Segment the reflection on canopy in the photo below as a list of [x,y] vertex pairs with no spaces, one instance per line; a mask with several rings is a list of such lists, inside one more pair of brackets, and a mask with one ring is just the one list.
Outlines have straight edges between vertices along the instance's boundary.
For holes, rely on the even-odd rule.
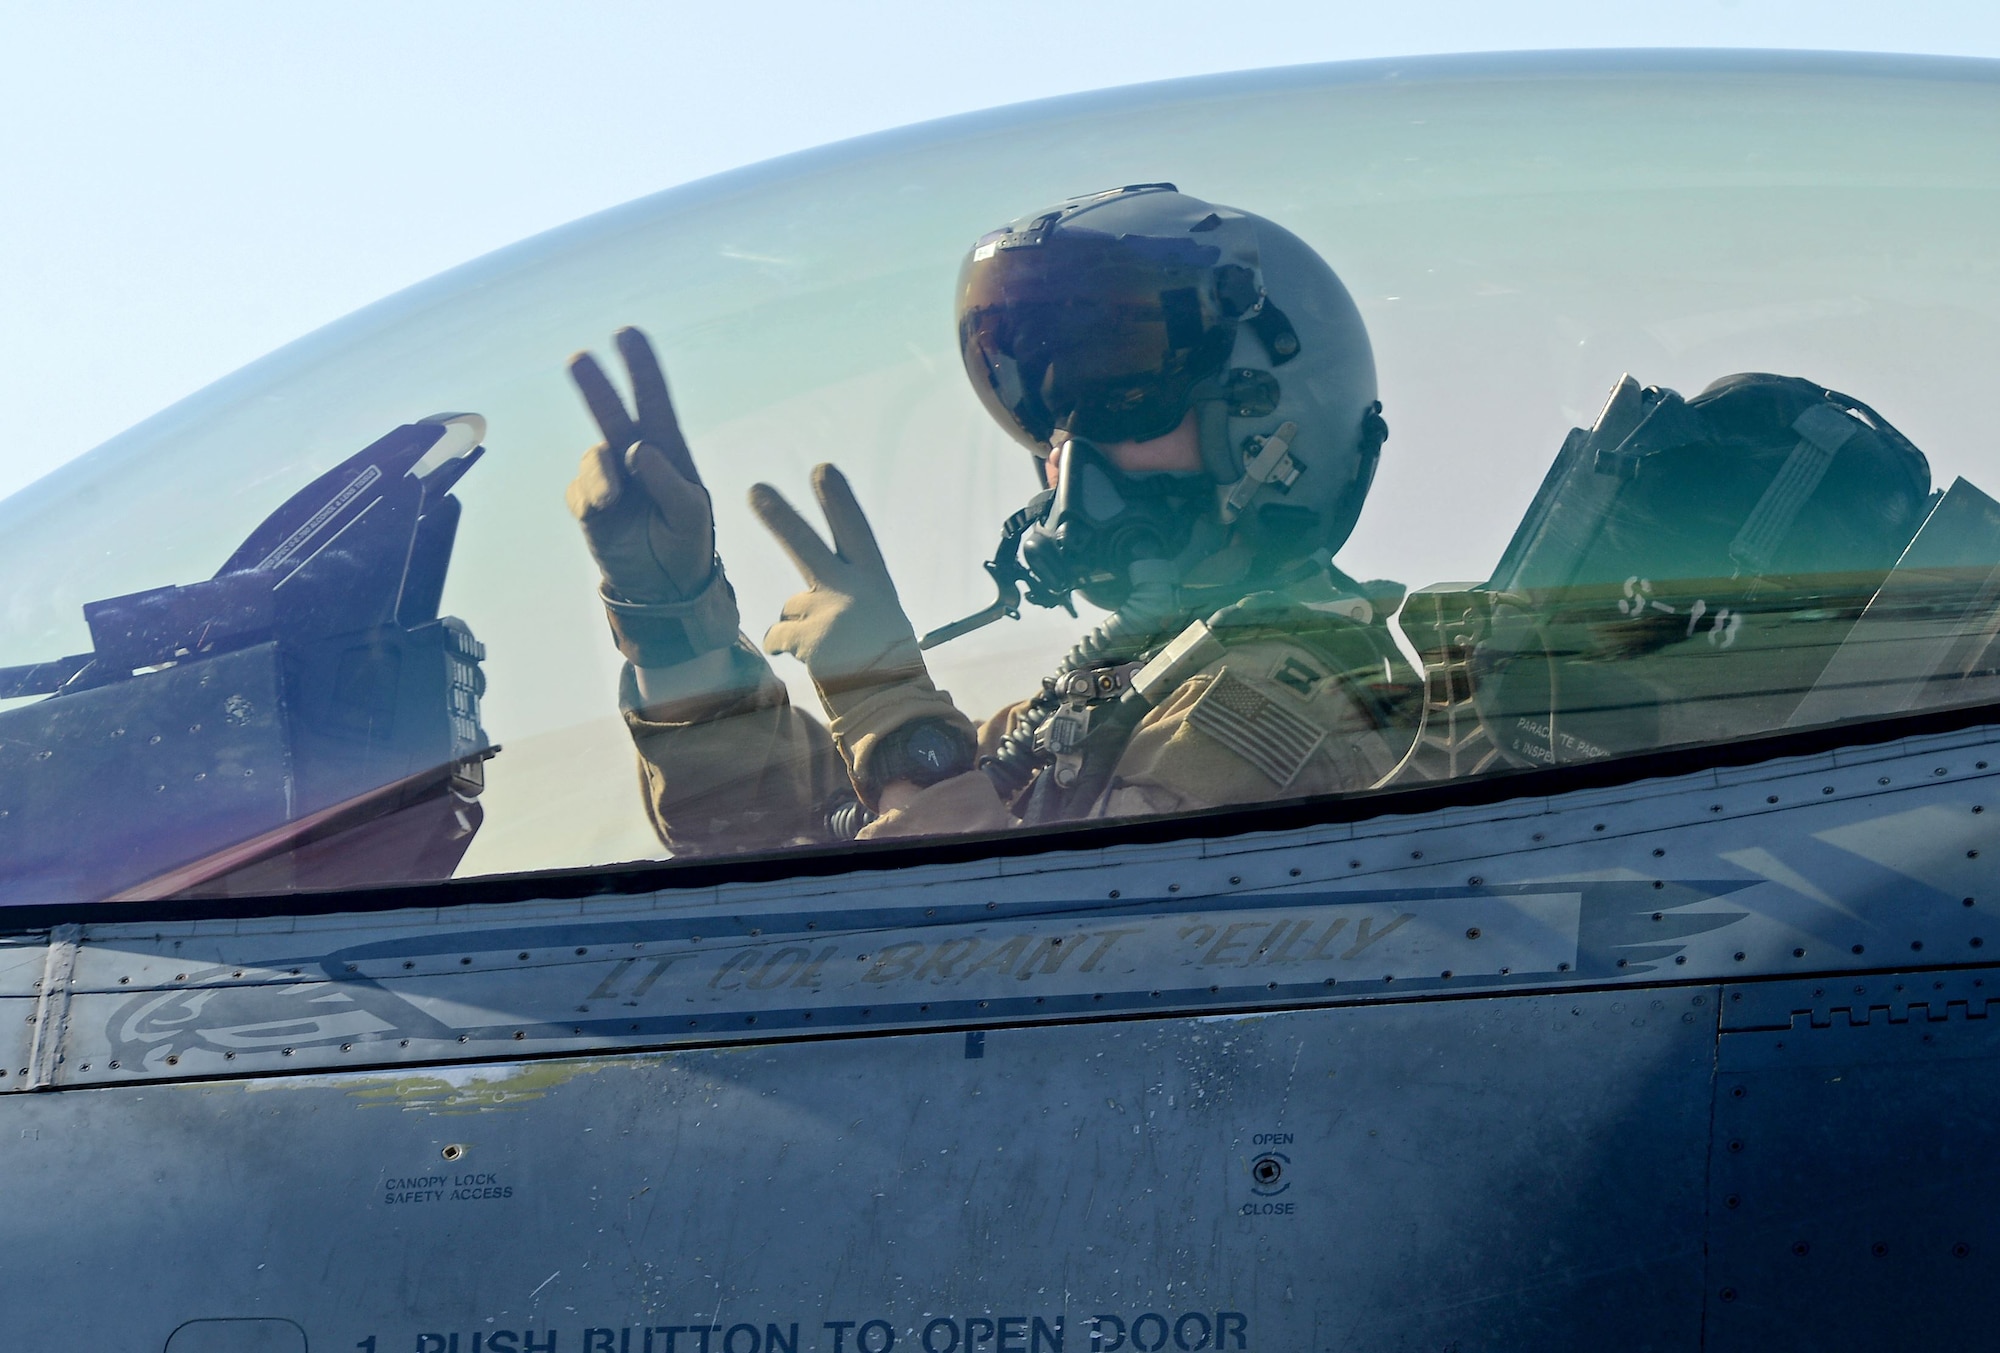
[[[1977,390],[2000,344],[2000,271],[1990,259],[2000,87],[1984,64],[1910,59],[1622,54],[1441,59],[1261,73],[1035,105],[836,147],[638,202],[465,267],[292,345],[0,504],[0,903],[323,888],[841,842],[852,836],[1028,830],[1065,817],[1150,815],[1410,786],[1994,701],[2000,647],[2000,473]],[[1337,554],[1265,569],[1254,591],[1180,568],[1119,579],[1113,616],[1034,608],[925,651],[930,676],[988,757],[1014,736],[1035,768],[1018,784],[975,770],[988,796],[921,783],[933,807],[913,814],[859,767],[861,737],[815,731],[843,694],[759,643],[802,580],[745,503],[759,480],[797,499],[815,462],[842,467],[915,635],[990,606],[984,551],[1043,484],[1034,458],[988,416],[961,363],[951,315],[960,260],[997,226],[1088,186],[1161,180],[1284,225],[1338,272],[1370,336],[1390,441],[1358,525]],[[590,429],[561,365],[627,323],[650,332],[672,384],[745,637],[699,668],[629,671],[606,629],[600,577],[562,498]],[[1229,445],[1268,503],[1314,432],[1280,406],[1286,371],[1246,330],[1223,373],[1256,368],[1282,391],[1231,416]],[[1066,511],[1150,492],[1107,452],[1077,444]],[[904,783],[953,749],[875,729]],[[1067,665],[1065,652],[1121,615],[1124,628]],[[1045,690],[1045,718],[1029,729],[1006,711]],[[1123,738],[1109,772],[1089,748]],[[1224,318],[1257,311],[1233,291]]]
[[1420,591],[1402,613],[1403,628],[1424,658],[1427,677],[1423,731],[1395,781],[1448,779],[1500,769],[1573,763],[1934,706],[1989,702],[1996,696],[2000,505],[1963,479],[1933,495],[1926,458],[1872,408],[1797,378],[1745,375],[1721,380],[1692,401],[1623,378],[1593,428],[1573,430],[1490,582],[1474,588],[1443,586]]
[[94,601],[83,608],[94,646],[89,652],[0,672],[0,698],[47,697],[0,711],[0,765],[11,806],[0,822],[0,900],[42,900],[55,891],[85,898],[200,893],[224,878],[240,891],[335,886],[449,875],[479,825],[483,761],[495,753],[478,722],[484,650],[463,622],[437,614],[462,505],[450,491],[482,455],[483,419],[445,414],[396,429],[295,493],[234,551],[210,580]]

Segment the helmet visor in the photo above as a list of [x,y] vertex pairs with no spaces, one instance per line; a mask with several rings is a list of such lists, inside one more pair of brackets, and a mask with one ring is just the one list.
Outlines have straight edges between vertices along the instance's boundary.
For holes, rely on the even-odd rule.
[[962,356],[973,385],[990,412],[1027,445],[1041,449],[1058,430],[1100,442],[1146,441],[1167,434],[1182,421],[1195,386],[1222,371],[1233,345],[1237,318],[1257,296],[1254,274],[1241,266],[1217,265],[1217,250],[1191,242],[1057,233],[1030,247],[997,247],[989,240],[976,247],[961,273],[959,315]]

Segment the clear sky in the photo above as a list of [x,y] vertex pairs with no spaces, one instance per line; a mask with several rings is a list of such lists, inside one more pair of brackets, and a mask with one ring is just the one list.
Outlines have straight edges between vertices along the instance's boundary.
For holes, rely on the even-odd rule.
[[1984,0],[1426,0],[1151,0],[1007,0],[1003,3],[635,3],[625,0],[267,3],[0,2],[0,496],[287,340],[444,268],[603,207],[773,155],[937,116],[1100,87],[1233,69],[1427,52],[1615,46],[1738,46],[1896,51],[2000,57],[2000,5]]

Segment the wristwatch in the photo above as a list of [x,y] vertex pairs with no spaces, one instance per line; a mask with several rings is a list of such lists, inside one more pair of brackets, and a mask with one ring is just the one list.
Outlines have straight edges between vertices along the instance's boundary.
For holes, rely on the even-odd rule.
[[865,769],[867,798],[874,799],[883,786],[902,780],[922,788],[965,773],[974,767],[976,747],[968,729],[943,719],[918,719],[907,722],[883,737],[870,751]]

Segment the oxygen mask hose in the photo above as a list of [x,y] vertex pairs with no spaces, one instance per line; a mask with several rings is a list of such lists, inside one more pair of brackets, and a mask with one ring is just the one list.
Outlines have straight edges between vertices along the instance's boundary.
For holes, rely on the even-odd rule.
[[1178,584],[1180,573],[1172,561],[1156,559],[1135,560],[1128,569],[1132,587],[1125,601],[1070,649],[1052,674],[1044,680],[1042,691],[1019,713],[992,753],[979,763],[1003,798],[1011,803],[1051,758],[1037,746],[1037,734],[1061,703],[1055,692],[1062,677],[1073,671],[1131,661],[1184,627],[1188,620]]
[[997,589],[996,600],[984,609],[928,632],[919,641],[920,649],[928,650],[1002,619],[1019,619],[1023,599],[1039,606],[1065,608],[1076,614],[1066,595],[1054,598],[1033,576],[1020,561],[1020,541],[1029,529],[1044,519],[1055,496],[1052,490],[1043,490],[1005,521],[993,559],[983,565]]
[[1133,586],[1125,601],[1082,639],[1066,654],[1054,675],[1059,676],[1086,667],[1131,660],[1160,637],[1164,629],[1181,614],[1183,608],[1179,588],[1179,572],[1171,560],[1143,559],[1134,561],[1127,570]]

